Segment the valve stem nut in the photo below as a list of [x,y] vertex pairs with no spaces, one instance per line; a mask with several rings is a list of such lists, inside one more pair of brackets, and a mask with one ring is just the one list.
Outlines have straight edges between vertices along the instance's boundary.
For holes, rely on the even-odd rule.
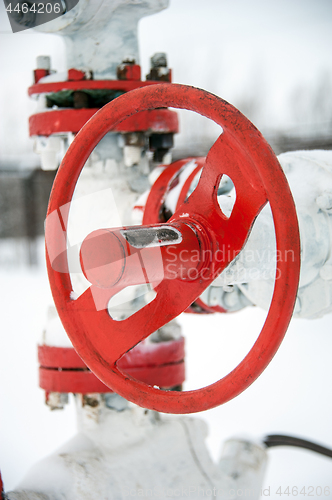
[[151,68],[149,74],[145,76],[147,80],[171,82],[171,70],[167,66],[167,57],[166,53],[162,52],[158,52],[153,55],[150,60]]
[[45,56],[43,55],[41,56],[37,56],[36,63],[36,68],[33,73],[34,77],[34,82],[37,83],[42,78],[49,75],[51,72],[51,60],[49,56]]
[[67,393],[53,392],[54,391],[50,392],[45,392],[45,401],[46,405],[50,407],[51,410],[62,409],[63,409],[65,405],[69,403],[69,398]]
[[123,59],[123,60],[121,64],[117,67],[117,79],[120,80],[124,80],[137,81],[141,80],[141,70],[140,65],[136,64],[136,59],[132,56],[128,56]]

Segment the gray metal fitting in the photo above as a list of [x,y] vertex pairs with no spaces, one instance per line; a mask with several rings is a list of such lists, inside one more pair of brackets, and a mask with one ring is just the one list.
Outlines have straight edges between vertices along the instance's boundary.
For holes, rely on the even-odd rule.
[[166,53],[162,52],[158,52],[153,55],[150,60],[151,62],[151,66],[152,68],[167,67],[167,57]]

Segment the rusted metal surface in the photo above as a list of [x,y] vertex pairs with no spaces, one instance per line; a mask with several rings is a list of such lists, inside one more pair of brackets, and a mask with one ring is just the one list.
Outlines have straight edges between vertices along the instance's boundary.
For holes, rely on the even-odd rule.
[[135,64],[135,60],[134,59],[132,60],[126,60],[121,64],[118,66],[117,71],[117,77],[119,80],[140,81],[141,79],[141,67],[137,64]]
[[147,80],[151,80],[157,82],[157,81],[172,82],[172,71],[167,66],[167,58],[166,53],[161,52],[153,55],[150,60],[151,66],[149,74],[145,75]]
[[[264,370],[275,354],[286,332],[293,310],[297,291],[300,266],[300,245],[296,211],[286,179],[274,154],[257,129],[235,108],[220,98],[196,88],[179,85],[166,84],[135,90],[114,100],[103,108],[83,127],[70,147],[59,169],[51,195],[48,211],[49,215],[70,203],[80,172],[93,149],[105,134],[114,128],[118,122],[140,111],[168,106],[195,111],[213,120],[222,127],[223,132],[212,147],[207,157],[199,183],[193,193],[167,222],[172,225],[179,223],[195,226],[201,233],[199,238],[210,251],[210,262],[202,262],[205,273],[191,280],[179,278],[164,280],[155,288],[156,299],[122,322],[113,320],[106,309],[96,309],[96,297],[106,305],[113,294],[112,288],[103,289],[93,285],[74,301],[71,296],[72,288],[69,273],[54,270],[48,253],[47,264],[52,293],[61,320],[78,353],[97,377],[119,394],[143,407],[170,413],[188,413],[206,410],[228,401],[246,389]],[[240,252],[249,235],[253,222],[268,200],[274,219],[278,252],[282,255],[291,248],[295,258],[291,263],[283,258],[277,262],[278,279],[275,283],[273,298],[264,326],[252,349],[233,371],[217,382],[205,388],[187,392],[161,391],[126,375],[120,370],[117,362],[127,351],[186,309],[230,262],[227,256],[221,261],[216,259],[217,252],[224,245],[232,250],[233,259]],[[231,178],[236,188],[237,198],[230,217],[224,216],[217,202],[217,190],[223,173]],[[46,220],[46,248],[59,248],[59,238],[66,238],[68,210],[62,210],[62,234]]]

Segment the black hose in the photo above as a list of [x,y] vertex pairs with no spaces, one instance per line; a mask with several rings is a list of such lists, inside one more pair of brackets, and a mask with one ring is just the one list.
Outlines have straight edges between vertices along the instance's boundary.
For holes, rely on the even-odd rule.
[[269,435],[264,438],[263,442],[268,448],[278,446],[289,446],[298,447],[310,450],[328,457],[332,459],[332,449],[325,447],[313,442],[292,436],[280,435]]

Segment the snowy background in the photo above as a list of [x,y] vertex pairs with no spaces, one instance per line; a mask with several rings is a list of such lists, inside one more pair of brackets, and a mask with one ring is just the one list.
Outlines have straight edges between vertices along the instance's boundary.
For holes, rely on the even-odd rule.
[[[141,21],[139,32],[143,76],[148,72],[150,55],[159,51],[166,51],[175,81],[204,88],[226,99],[239,108],[266,134],[298,132],[304,134],[330,134],[332,125],[332,2],[328,0],[205,0],[172,0],[169,9]],[[0,466],[6,490],[14,488],[31,465],[71,437],[75,431],[75,417],[73,405],[69,405],[64,411],[52,412],[43,404],[44,393],[38,388],[36,349],[45,321],[47,307],[51,299],[44,264],[35,268],[2,266],[0,270],[1,318],[1,335]],[[208,445],[214,458],[218,456],[222,441],[238,433],[255,437],[275,433],[292,434],[317,441],[332,448],[331,355],[332,349],[331,318],[327,316],[316,321],[294,320],[276,357],[260,378],[243,394],[225,405],[195,417],[206,419],[210,428]],[[51,55],[53,69],[64,71],[64,48],[61,40],[53,35],[36,34],[30,31],[12,35],[2,2],[0,8],[0,163],[2,167],[38,165],[38,157],[34,155],[28,135],[27,117],[34,112],[34,103],[27,98],[27,87],[31,84],[36,55]],[[265,318],[264,311],[249,309],[234,315],[201,317],[186,315],[181,318],[187,344],[187,390],[215,381],[240,360],[253,343]],[[276,448],[269,451],[270,460],[265,482],[273,498],[278,487],[330,486],[332,499],[332,461],[307,451],[288,448]],[[206,145],[213,140],[214,130],[212,126],[201,127],[200,120],[182,116],[180,135],[176,144],[179,149],[188,148],[189,143]],[[4,251],[14,252],[9,245]]]

